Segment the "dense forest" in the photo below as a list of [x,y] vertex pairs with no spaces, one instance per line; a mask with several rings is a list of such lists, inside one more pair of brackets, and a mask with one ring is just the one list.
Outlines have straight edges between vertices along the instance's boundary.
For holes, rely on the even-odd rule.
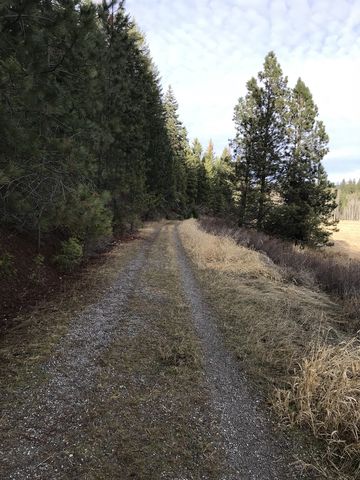
[[236,139],[217,157],[212,142],[204,150],[196,138],[190,146],[186,130],[179,118],[177,101],[171,87],[163,95],[160,79],[143,36],[125,11],[123,2],[104,2],[100,4],[75,0],[19,0],[1,3],[0,12],[0,82],[1,86],[0,123],[2,144],[0,162],[0,192],[1,226],[33,235],[40,251],[50,234],[63,243],[56,261],[65,269],[75,263],[102,238],[137,226],[138,221],[162,217],[183,218],[203,213],[236,218],[239,224],[256,228],[302,243],[316,244],[326,243],[328,235],[323,226],[329,226],[335,199],[321,162],[327,151],[328,139],[309,90],[301,80],[291,90],[273,52],[267,55],[262,73],[248,82],[246,95],[235,108]]
[[360,221],[360,180],[351,180],[347,181],[343,180],[337,187],[337,201],[338,205],[334,213],[336,220],[347,220]]
[[37,239],[39,250],[49,232],[65,240],[64,248],[80,252],[92,245],[97,238],[135,226],[139,220],[169,215],[181,218],[196,213],[194,209],[210,201],[217,212],[226,209],[226,198],[216,200],[209,194],[212,182],[216,192],[221,186],[231,158],[227,151],[216,162],[211,144],[204,154],[198,140],[190,148],[185,129],[178,117],[176,100],[171,89],[163,96],[158,75],[142,35],[126,13],[123,6],[108,2],[98,5],[92,2],[36,0],[3,3],[0,11],[1,51],[0,77],[1,89],[0,123],[2,143],[0,163],[0,184],[1,224],[32,233]]

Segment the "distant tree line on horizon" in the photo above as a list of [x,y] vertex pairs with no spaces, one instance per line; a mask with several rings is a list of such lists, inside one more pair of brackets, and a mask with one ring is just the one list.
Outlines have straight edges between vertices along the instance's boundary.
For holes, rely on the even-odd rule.
[[0,122],[1,136],[0,169],[0,192],[1,226],[32,234],[37,240],[40,250],[49,234],[70,243],[64,246],[82,253],[101,237],[136,226],[139,221],[161,217],[180,218],[205,214],[236,218],[240,225],[252,227],[302,243],[312,244],[327,243],[327,231],[335,205],[334,194],[321,163],[327,151],[327,136],[308,88],[300,79],[294,89],[290,89],[274,54],[267,54],[262,73],[248,82],[246,95],[235,108],[236,137],[220,156],[215,155],[212,141],[204,151],[197,138],[190,145],[186,130],[179,118],[177,101],[171,87],[163,95],[158,74],[143,37],[125,11],[124,2],[85,2],[78,0],[3,1],[0,7]]
[[338,206],[334,212],[334,216],[336,220],[343,220],[360,221],[360,180],[347,180],[349,181],[344,180],[336,186],[337,196],[337,202]]

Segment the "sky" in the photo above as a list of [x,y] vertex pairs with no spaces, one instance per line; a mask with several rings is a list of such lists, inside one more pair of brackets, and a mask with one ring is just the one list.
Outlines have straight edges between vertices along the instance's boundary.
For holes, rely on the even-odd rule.
[[188,131],[190,140],[197,136],[205,147],[211,137],[219,154],[235,134],[232,120],[234,107],[240,97],[246,94],[246,82],[261,70],[265,55],[271,50],[275,52],[285,75],[289,78],[289,85],[293,87],[300,76],[310,89],[319,110],[319,118],[324,121],[330,140],[330,152],[323,161],[331,181],[340,181],[344,178],[360,178],[360,0],[126,0],[126,9],[135,20],[146,37],[153,59],[159,70],[164,90],[171,83],[179,104],[179,115]]

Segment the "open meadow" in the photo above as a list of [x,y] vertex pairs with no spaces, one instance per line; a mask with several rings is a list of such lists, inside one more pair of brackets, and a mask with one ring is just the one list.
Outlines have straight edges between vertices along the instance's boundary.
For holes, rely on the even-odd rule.
[[339,231],[334,233],[332,237],[334,244],[333,250],[348,254],[348,255],[357,259],[360,259],[360,221],[343,220],[339,222],[338,227]]

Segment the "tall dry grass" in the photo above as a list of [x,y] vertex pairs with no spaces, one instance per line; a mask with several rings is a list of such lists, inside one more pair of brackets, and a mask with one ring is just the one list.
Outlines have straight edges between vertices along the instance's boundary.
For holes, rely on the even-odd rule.
[[287,416],[292,423],[308,426],[316,437],[326,439],[330,458],[341,464],[342,468],[352,472],[353,478],[360,478],[360,345],[357,339],[352,339],[337,345],[319,345],[313,348],[311,354],[303,360],[297,373],[291,380],[289,389],[277,389],[275,393],[275,406],[279,413]]
[[269,262],[267,257],[249,249],[240,246],[229,236],[215,236],[199,229],[195,220],[191,220],[181,225],[180,229],[186,236],[186,240],[187,247],[191,252],[193,257],[201,268],[211,268],[220,271],[229,273],[240,272],[244,275],[259,276],[268,276],[280,279],[279,274],[276,269],[269,267]]
[[196,221],[190,220],[180,224],[179,231],[181,239],[196,267],[200,279],[219,318],[226,342],[236,353],[249,373],[267,388],[277,412],[292,423],[308,427],[315,437],[325,440],[330,461],[344,472],[350,472],[350,478],[360,478],[359,465],[360,453],[360,346],[356,339],[352,339],[337,326],[342,310],[324,293],[315,289],[289,282],[283,270],[267,259],[265,255],[236,244],[235,240],[228,236],[213,235],[200,229]]
[[360,328],[360,261],[348,256],[326,250],[301,249],[293,244],[251,229],[240,228],[230,225],[224,220],[216,218],[202,218],[200,222],[202,228],[207,232],[232,238],[238,244],[265,253],[272,261],[282,269],[284,275],[293,282],[311,287],[318,286],[341,301],[344,307],[343,326],[350,331],[357,332]]

